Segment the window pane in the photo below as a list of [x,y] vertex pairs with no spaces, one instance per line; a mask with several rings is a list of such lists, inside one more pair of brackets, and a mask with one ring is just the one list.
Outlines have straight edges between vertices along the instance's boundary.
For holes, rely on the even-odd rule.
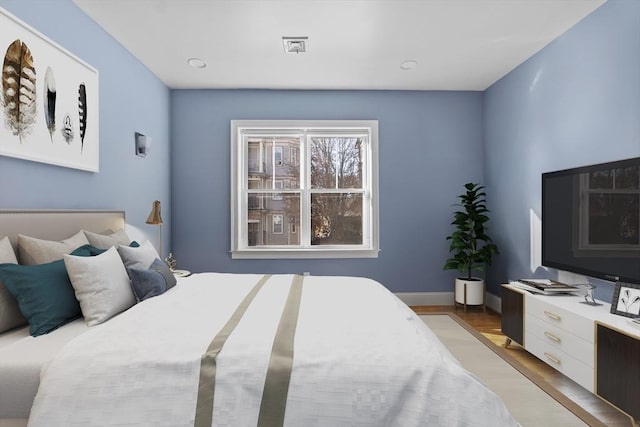
[[615,170],[616,182],[616,189],[640,189],[640,167],[634,166],[636,167],[632,167],[617,169]]
[[310,143],[311,175],[311,188],[362,188],[362,146],[363,138],[359,137],[312,137]]
[[362,194],[350,193],[342,193],[338,194],[311,194],[311,245],[359,245],[363,243],[362,202]]
[[603,170],[590,173],[590,188],[595,189],[609,189],[613,188],[613,178],[611,170]]
[[248,179],[261,179],[264,183],[257,188],[271,189],[275,189],[278,182],[298,183],[300,180],[300,173],[299,156],[300,142],[298,138],[292,137],[257,137],[253,136],[248,138],[247,143],[247,163]]
[[629,245],[638,245],[640,242],[640,232],[639,228],[640,218],[640,195],[636,194],[625,194],[591,193],[589,199],[589,244],[603,245],[606,244]]
[[280,199],[273,199],[274,193],[249,193],[248,198],[248,247],[283,245],[300,245],[300,236],[295,225],[292,229],[291,224],[300,224],[300,194],[284,193],[278,193]]

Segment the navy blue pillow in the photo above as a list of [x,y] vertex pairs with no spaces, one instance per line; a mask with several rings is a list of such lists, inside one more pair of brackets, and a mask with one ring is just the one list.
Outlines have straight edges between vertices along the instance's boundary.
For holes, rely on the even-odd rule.
[[131,280],[132,289],[138,302],[140,302],[152,297],[160,295],[176,285],[177,281],[175,277],[167,265],[157,257],[148,269],[128,269],[129,276]]
[[69,279],[65,265],[63,260],[58,260],[51,263],[27,266],[15,264],[0,264],[0,278],[5,286],[18,302],[19,308],[29,323],[29,328],[31,336],[37,336],[45,334],[67,323],[81,315],[80,307]]

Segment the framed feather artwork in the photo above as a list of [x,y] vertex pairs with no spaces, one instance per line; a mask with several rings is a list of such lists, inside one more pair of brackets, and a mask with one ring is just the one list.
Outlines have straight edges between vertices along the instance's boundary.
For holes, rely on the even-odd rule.
[[634,283],[616,282],[610,311],[613,314],[635,318],[640,318],[640,284]]
[[94,172],[99,172],[98,71],[94,68],[0,7],[0,50],[2,65],[0,103],[0,155],[12,157]]

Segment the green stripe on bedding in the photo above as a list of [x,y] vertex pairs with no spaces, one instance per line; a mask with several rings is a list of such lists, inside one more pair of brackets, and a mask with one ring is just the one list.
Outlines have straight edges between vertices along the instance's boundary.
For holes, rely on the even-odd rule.
[[272,275],[264,275],[245,297],[224,326],[211,342],[206,352],[201,358],[201,364],[195,418],[194,427],[211,427],[212,423],[212,418],[215,386],[216,366],[216,357],[224,345],[227,339],[239,323],[252,301],[263,286],[269,279]]
[[257,426],[262,427],[279,427],[283,426],[294,353],[294,340],[302,293],[303,276],[295,275],[281,317],[275,336],[264,387]]

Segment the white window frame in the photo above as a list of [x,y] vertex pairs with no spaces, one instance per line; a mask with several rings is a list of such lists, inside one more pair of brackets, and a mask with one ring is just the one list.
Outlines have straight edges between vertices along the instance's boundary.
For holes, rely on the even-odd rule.
[[[377,258],[379,250],[378,140],[378,120],[231,120],[231,253],[233,258]],[[352,192],[363,194],[363,243],[356,245],[310,245],[310,202],[304,199],[311,194],[310,177],[303,165],[308,165],[310,153],[305,144],[301,144],[299,152],[299,161],[301,165],[300,190],[286,190],[282,192],[299,192],[301,196],[301,219],[296,225],[300,227],[301,234],[301,245],[292,247],[272,246],[248,247],[248,240],[247,171],[248,151],[243,137],[249,135],[296,135],[306,137],[322,135],[346,135],[367,133],[368,143],[363,151],[363,188]],[[325,191],[313,189],[314,193]],[[328,188],[327,193],[333,191]]]

